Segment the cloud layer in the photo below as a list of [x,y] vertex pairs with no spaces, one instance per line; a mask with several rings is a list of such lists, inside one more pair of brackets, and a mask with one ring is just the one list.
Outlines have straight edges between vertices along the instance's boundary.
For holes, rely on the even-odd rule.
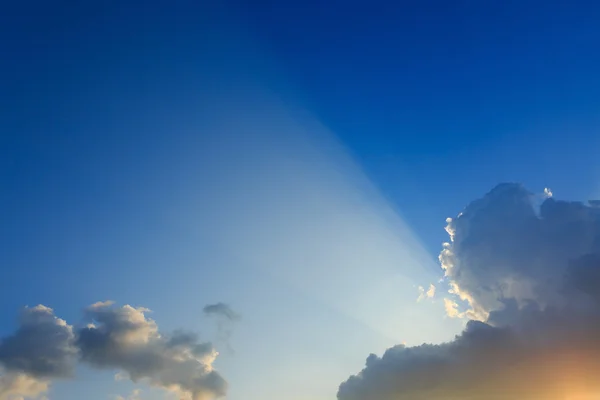
[[81,362],[98,369],[120,370],[120,376],[126,376],[135,382],[144,381],[156,386],[176,393],[179,398],[186,400],[202,400],[223,397],[227,390],[227,382],[211,367],[218,354],[210,343],[200,342],[196,334],[179,331],[169,335],[161,334],[155,321],[145,316],[149,310],[126,305],[118,308],[111,302],[99,302],[85,309],[86,325],[77,329],[55,316],[53,310],[42,305],[24,309],[21,313],[18,328],[14,334],[3,339],[0,343],[0,363],[3,368],[0,378],[0,400],[11,400],[15,398],[38,398],[48,390],[50,380],[56,378],[67,378],[73,375],[77,362]]
[[451,400],[455,399],[506,400],[518,398],[528,400],[588,399],[600,393],[597,377],[600,370],[600,242],[600,208],[576,202],[566,202],[547,197],[539,207],[537,197],[518,184],[501,184],[482,198],[471,203],[454,219],[448,219],[447,229],[451,240],[443,248],[440,259],[452,296],[445,299],[446,310],[453,316],[471,318],[463,333],[450,342],[438,345],[426,344],[415,347],[397,346],[387,350],[383,356],[370,355],[363,370],[340,385],[338,400]]

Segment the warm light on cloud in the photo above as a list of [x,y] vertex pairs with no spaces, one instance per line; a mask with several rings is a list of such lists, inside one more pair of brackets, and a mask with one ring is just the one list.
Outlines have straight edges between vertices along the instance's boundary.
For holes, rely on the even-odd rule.
[[44,394],[46,394],[49,388],[49,380],[41,380],[23,373],[12,373],[0,372],[0,400],[37,399],[41,400],[45,398]]
[[459,312],[457,302],[453,300],[448,298],[444,298],[444,307],[447,315],[452,318],[462,318],[464,317],[464,313]]
[[141,400],[141,390],[139,389],[134,389],[128,396],[124,397],[120,395],[115,396],[115,399],[113,400]]
[[[450,342],[409,347],[401,345],[388,349],[381,357],[370,355],[363,370],[339,385],[338,400],[462,400],[557,400],[594,398],[592,393],[600,393],[600,301],[600,209],[576,202],[558,201],[548,196],[541,205],[535,204],[535,196],[518,184],[501,184],[481,199],[473,201],[455,219],[448,219],[447,230],[451,241],[443,246],[440,259],[452,297],[443,298],[447,316],[471,319],[463,332]],[[461,308],[459,300],[467,304]]]
[[149,309],[129,306],[116,307],[108,303],[97,305],[86,310],[86,316],[97,322],[96,326],[84,328],[77,332],[77,344],[82,360],[93,367],[104,369],[120,369],[133,381],[144,380],[157,387],[177,392],[179,396],[197,400],[224,396],[227,389],[227,382],[213,369],[212,365],[218,354],[211,344],[199,342],[197,335],[180,331],[170,335],[161,334],[155,321],[145,316]]
[[422,286],[418,286],[419,295],[417,299],[418,302],[422,301],[426,299],[431,299],[435,297],[436,289],[435,285],[431,284],[427,290]]
[[[146,316],[149,309],[127,305],[119,307],[112,302],[98,302],[85,309],[85,318],[95,323],[84,323],[81,328],[75,329],[64,320],[55,316],[52,309],[42,305],[22,310],[19,321],[20,325],[14,334],[3,338],[0,345],[0,400],[37,399],[48,391],[51,379],[72,379],[77,362],[99,369],[118,370],[115,380],[130,379],[135,382],[143,382],[176,393],[179,398],[193,400],[206,400],[223,397],[227,390],[227,383],[212,366],[218,354],[211,343],[201,342],[195,333],[179,331],[170,334],[160,333],[156,322]],[[138,389],[128,397],[118,399],[136,400],[140,398]]]

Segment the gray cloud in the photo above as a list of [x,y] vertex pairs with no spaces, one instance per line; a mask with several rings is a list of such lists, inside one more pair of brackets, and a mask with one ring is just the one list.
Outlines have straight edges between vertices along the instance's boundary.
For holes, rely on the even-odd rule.
[[194,334],[178,332],[170,336],[160,335],[156,323],[145,315],[148,310],[129,306],[116,307],[109,303],[97,303],[86,309],[86,316],[95,322],[78,331],[77,344],[83,361],[97,368],[117,368],[126,372],[133,381],[147,380],[153,385],[176,392],[181,396],[194,400],[198,400],[224,396],[227,389],[227,382],[213,369],[212,364],[218,354],[209,343],[200,343]]
[[228,384],[212,366],[218,354],[210,343],[200,342],[196,334],[180,331],[167,335],[160,333],[156,322],[145,315],[150,310],[128,306],[117,307],[110,302],[99,302],[85,309],[85,316],[89,323],[80,329],[75,329],[63,320],[55,316],[53,310],[42,305],[22,310],[16,332],[0,341],[0,400],[33,399],[42,396],[48,389],[52,378],[68,378],[72,376],[78,360],[98,369],[119,369],[121,376],[126,376],[135,381],[145,381],[155,386],[174,392],[183,400],[206,400],[225,396]]
[[449,219],[447,230],[452,240],[444,246],[440,258],[452,295],[446,299],[446,307],[453,315],[472,318],[464,332],[450,342],[437,345],[426,344],[415,347],[397,346],[386,351],[382,357],[370,355],[363,370],[340,385],[338,400],[452,400],[456,399],[505,400],[520,398],[529,400],[590,399],[600,391],[600,385],[596,378],[600,370],[600,237],[600,208],[575,202],[565,202],[548,198],[538,207],[533,194],[516,184],[501,184],[481,199],[472,202],[456,219]]
[[3,338],[0,343],[0,400],[10,400],[27,398],[31,399],[38,398],[48,391],[50,378],[67,377],[72,375],[76,361],[77,350],[74,344],[74,338],[73,328],[63,320],[55,316],[53,310],[42,305],[21,310],[19,320],[19,326],[13,335]]
[[206,315],[214,315],[221,316],[231,321],[239,320],[242,317],[237,313],[227,304],[220,302],[215,304],[207,305],[202,309]]
[[233,334],[234,324],[241,319],[241,315],[236,312],[227,304],[220,302],[214,304],[206,305],[203,309],[204,314],[207,316],[216,318],[218,336],[217,341],[225,345],[230,353],[235,353],[231,345],[231,338]]
[[23,373],[40,378],[66,377],[72,374],[75,363],[75,358],[77,351],[74,345],[74,335],[72,327],[63,320],[55,316],[53,310],[42,305],[31,308],[25,308],[21,311],[18,330],[14,334],[3,339],[0,343],[0,362],[7,371]]

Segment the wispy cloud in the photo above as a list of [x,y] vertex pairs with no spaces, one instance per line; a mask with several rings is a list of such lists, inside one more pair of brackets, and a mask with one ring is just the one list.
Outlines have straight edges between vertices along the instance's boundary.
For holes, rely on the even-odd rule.
[[417,299],[418,302],[422,301],[426,299],[430,299],[434,298],[436,293],[436,289],[435,285],[431,284],[427,290],[422,286],[418,286],[419,295]]
[[217,324],[217,342],[223,344],[231,354],[235,353],[231,343],[231,339],[233,334],[235,323],[241,319],[241,315],[236,312],[227,304],[220,302],[214,304],[206,305],[203,310],[204,314],[215,319]]
[[203,309],[204,313],[209,316],[219,316],[231,321],[235,321],[240,319],[241,315],[237,313],[227,304],[219,302],[221,303],[206,305]]

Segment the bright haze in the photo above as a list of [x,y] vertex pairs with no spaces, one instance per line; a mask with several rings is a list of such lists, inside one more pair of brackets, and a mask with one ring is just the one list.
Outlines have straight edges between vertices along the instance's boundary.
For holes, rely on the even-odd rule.
[[215,400],[591,400],[600,395],[600,295],[600,206],[600,173],[597,154],[600,147],[599,6],[588,2],[309,2],[183,1],[11,2],[0,7],[0,400]]

